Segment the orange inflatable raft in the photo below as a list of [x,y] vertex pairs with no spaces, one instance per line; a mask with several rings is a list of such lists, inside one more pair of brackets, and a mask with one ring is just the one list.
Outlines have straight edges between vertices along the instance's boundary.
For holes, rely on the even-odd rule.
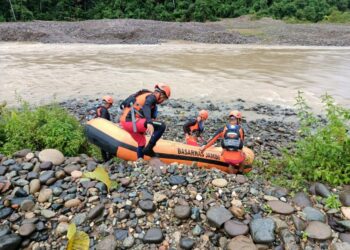
[[[198,146],[193,146],[177,142],[160,139],[153,150],[159,154],[160,160],[168,164],[176,162],[188,165],[195,163],[199,167],[219,169],[226,172],[231,172],[227,158],[227,153],[229,153],[231,157],[237,157],[237,162],[243,162],[243,172],[249,172],[254,159],[254,155],[253,151],[245,147],[240,152],[228,152],[224,154],[221,147],[210,147],[203,153],[201,153]],[[136,155],[137,143],[132,138],[129,133],[125,131],[116,124],[101,118],[97,118],[88,122],[85,128],[86,135],[89,141],[106,151],[122,159],[133,161],[137,160],[137,153]],[[230,159],[230,163],[235,162],[235,159]],[[145,156],[146,161],[151,157]],[[149,139],[147,136],[147,142]]]

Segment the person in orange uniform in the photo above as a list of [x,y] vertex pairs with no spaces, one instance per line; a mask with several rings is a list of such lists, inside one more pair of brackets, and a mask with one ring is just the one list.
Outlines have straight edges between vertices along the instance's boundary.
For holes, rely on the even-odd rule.
[[196,119],[191,119],[187,122],[184,124],[183,128],[185,135],[187,145],[198,146],[198,142],[199,138],[202,142],[204,141],[201,135],[203,133],[204,129],[204,123],[208,118],[208,111],[206,110],[201,110],[198,115]]
[[[153,149],[157,142],[161,138],[167,126],[162,122],[154,121],[157,115],[157,105],[162,103],[169,98],[171,94],[171,90],[169,86],[164,84],[156,84],[153,92],[146,90],[142,90],[133,95],[129,96],[121,105],[123,112],[120,119],[120,124],[124,130],[126,130],[138,144],[137,151],[137,158],[142,158],[146,155],[153,157],[157,156]],[[151,137],[147,146],[145,146],[146,142],[145,133],[148,133]]]
[[[239,151],[243,148],[244,138],[245,137],[243,128],[241,126],[242,116],[241,112],[235,110],[230,112],[229,117],[229,123],[224,127],[219,129],[215,134],[208,142],[208,143],[200,148],[202,153],[208,148],[214,144],[219,138],[223,138],[221,145],[223,149],[223,157],[229,159],[230,153]],[[245,157],[240,153],[241,156],[238,161],[231,161],[227,160],[229,164],[235,165],[244,161]],[[242,166],[239,167],[242,168]]]
[[[113,104],[113,98],[110,96],[104,96],[102,99],[103,104],[99,106],[96,110],[96,117],[98,117],[106,119],[110,121],[111,120],[111,116],[108,110]],[[107,152],[102,149],[101,148],[101,153],[102,157],[105,162],[111,159],[112,157],[112,155],[108,152]]]

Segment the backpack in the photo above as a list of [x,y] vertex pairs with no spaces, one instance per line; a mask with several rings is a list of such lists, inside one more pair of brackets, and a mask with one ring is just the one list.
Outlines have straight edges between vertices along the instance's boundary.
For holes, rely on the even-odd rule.
[[224,135],[224,139],[222,141],[222,147],[228,150],[233,151],[237,151],[243,148],[243,142],[240,137],[240,132],[241,126],[237,125],[230,125],[230,124],[226,126],[226,130]]
[[145,89],[143,89],[139,91],[134,94],[133,94],[128,97],[123,101],[122,101],[120,105],[120,109],[122,110],[127,107],[131,107],[130,106],[131,103],[135,103],[136,101],[136,97],[137,97],[143,94],[148,93],[152,93],[152,91]]

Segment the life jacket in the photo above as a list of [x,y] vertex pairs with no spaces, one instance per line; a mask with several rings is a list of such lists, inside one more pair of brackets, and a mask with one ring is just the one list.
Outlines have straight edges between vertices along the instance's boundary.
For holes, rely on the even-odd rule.
[[235,125],[227,124],[224,131],[224,137],[222,141],[222,147],[228,150],[233,151],[237,151],[243,148],[243,138],[241,138],[241,126],[239,125]]
[[193,125],[189,127],[189,128],[191,132],[191,134],[196,133],[196,136],[199,136],[204,130],[204,125],[202,121],[198,122],[197,120],[196,123]]
[[144,116],[142,109],[146,101],[147,96],[151,95],[153,93],[149,91],[142,92],[140,92],[145,90],[141,90],[135,94],[128,97],[121,105],[121,108],[123,104],[123,112],[120,118],[120,121],[124,121],[131,120],[131,102],[133,103],[133,107],[135,111],[135,117],[136,119],[143,118]]

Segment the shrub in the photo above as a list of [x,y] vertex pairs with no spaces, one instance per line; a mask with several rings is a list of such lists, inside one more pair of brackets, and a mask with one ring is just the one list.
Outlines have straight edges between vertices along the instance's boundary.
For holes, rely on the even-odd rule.
[[342,12],[335,10],[333,10],[330,15],[326,16],[325,17],[323,20],[324,22],[337,23],[349,23],[350,21],[350,12]]

